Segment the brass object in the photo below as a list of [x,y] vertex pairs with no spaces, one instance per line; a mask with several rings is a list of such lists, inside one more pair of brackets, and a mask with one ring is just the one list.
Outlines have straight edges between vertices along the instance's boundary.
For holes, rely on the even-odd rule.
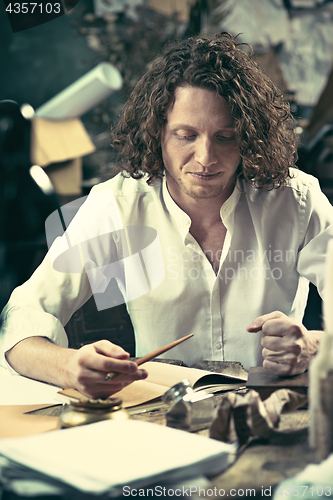
[[113,419],[129,419],[130,415],[126,410],[122,408],[122,400],[119,398],[110,398],[106,399],[93,399],[72,401],[68,404],[64,405],[60,418],[60,428],[66,428],[89,424],[104,420]]

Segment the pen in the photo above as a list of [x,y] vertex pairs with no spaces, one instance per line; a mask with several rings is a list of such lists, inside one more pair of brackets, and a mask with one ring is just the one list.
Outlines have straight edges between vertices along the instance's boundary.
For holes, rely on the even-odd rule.
[[[134,361],[138,366],[153,359],[158,356],[171,349],[181,343],[194,336],[194,334],[193,333],[184,337],[155,350],[148,354]],[[109,373],[106,377],[98,381],[97,383],[108,381],[122,375],[121,373]]]

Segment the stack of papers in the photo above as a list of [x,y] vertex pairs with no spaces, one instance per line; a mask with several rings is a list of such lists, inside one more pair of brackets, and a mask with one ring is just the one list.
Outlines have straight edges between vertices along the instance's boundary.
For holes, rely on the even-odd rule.
[[58,395],[59,388],[48,384],[27,378],[16,373],[12,373],[4,367],[0,367],[0,438],[4,438],[18,436],[23,436],[53,430],[59,428],[59,418],[33,414],[29,412],[42,408],[59,404]]
[[7,369],[3,367],[0,367],[0,405],[23,405],[46,404],[60,404],[57,395],[60,388],[22,376],[17,373],[12,373]]
[[153,484],[176,483],[203,475],[215,475],[227,468],[235,460],[236,450],[234,445],[227,444],[202,436],[148,422],[131,420],[111,420],[74,428],[52,431],[47,433],[19,438],[0,439],[0,480],[7,490],[26,495],[71,495],[74,499],[78,493],[111,496],[115,497],[120,496],[132,488],[143,488]]

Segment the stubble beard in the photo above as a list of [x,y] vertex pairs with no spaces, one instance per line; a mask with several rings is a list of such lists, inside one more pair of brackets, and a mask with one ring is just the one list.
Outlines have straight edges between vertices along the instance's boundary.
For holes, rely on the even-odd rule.
[[197,190],[193,189],[191,190],[187,189],[186,186],[179,185],[179,186],[185,194],[194,199],[210,199],[215,198],[222,194],[225,189],[226,189],[227,185],[219,186],[215,187],[215,189],[209,189],[209,190],[198,187],[199,189]]
[[216,198],[221,195],[222,195],[225,190],[229,188],[232,183],[235,182],[235,176],[231,177],[230,180],[222,185],[212,186],[213,187],[206,186],[208,187],[202,186],[190,186],[190,188],[184,183],[180,180],[178,180],[171,176],[177,184],[181,191],[182,191],[187,195],[193,199],[211,199]]

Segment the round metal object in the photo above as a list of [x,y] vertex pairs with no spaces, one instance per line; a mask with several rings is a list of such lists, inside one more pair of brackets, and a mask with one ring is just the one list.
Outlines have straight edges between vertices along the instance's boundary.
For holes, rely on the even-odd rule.
[[72,401],[71,403],[64,405],[60,418],[60,428],[66,428],[93,423],[104,420],[113,419],[127,419],[130,417],[128,412],[122,408],[122,400],[119,398],[110,398],[106,399],[93,399]]

